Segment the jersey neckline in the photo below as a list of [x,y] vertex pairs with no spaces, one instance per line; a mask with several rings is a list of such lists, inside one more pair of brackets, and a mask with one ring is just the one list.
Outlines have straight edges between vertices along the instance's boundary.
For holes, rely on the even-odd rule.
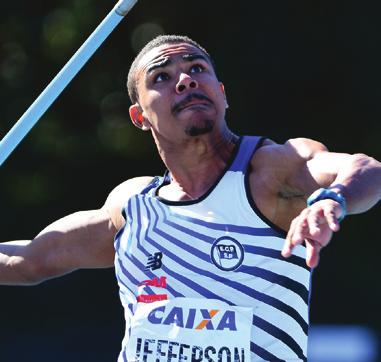
[[166,199],[158,195],[160,188],[170,183],[170,174],[169,170],[166,170],[161,182],[153,191],[154,197],[161,202],[167,205],[175,205],[180,206],[191,205],[196,204],[206,199],[213,191],[232,166],[239,152],[244,136],[239,136],[239,138],[230,159],[227,163],[225,168],[212,186],[202,195],[198,198],[193,200],[175,201]]

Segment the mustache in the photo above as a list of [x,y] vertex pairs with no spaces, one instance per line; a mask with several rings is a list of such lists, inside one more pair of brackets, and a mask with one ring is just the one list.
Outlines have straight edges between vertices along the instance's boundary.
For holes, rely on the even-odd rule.
[[206,96],[202,94],[198,93],[190,93],[183,99],[177,103],[173,105],[172,109],[172,113],[176,113],[186,106],[191,102],[194,100],[202,100],[207,102],[211,104],[213,104],[212,100],[211,100]]

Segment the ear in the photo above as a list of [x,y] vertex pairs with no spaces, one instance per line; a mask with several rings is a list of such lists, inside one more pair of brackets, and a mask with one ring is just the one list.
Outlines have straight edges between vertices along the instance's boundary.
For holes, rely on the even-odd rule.
[[227,102],[226,94],[224,85],[221,81],[220,84],[220,88],[223,94],[225,101],[225,109],[229,108],[229,106]]
[[138,103],[134,103],[136,104],[131,105],[129,109],[129,111],[130,117],[132,122],[136,127],[145,131],[150,129],[150,127],[149,123],[146,119],[143,114],[143,111]]

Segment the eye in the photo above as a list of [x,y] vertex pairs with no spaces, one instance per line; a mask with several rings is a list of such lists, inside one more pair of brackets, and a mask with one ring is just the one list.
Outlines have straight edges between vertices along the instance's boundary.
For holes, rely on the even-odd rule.
[[154,83],[157,83],[165,81],[169,79],[169,77],[168,73],[162,72],[160,73],[158,73],[154,78]]
[[193,73],[200,73],[204,71],[205,69],[205,67],[203,65],[199,64],[195,64],[191,66],[190,72]]

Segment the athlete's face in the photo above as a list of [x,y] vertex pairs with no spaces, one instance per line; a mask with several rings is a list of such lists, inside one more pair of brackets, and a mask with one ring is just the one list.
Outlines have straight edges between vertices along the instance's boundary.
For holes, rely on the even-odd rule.
[[169,139],[177,139],[185,137],[192,137],[211,132],[217,128],[221,128],[224,124],[226,101],[223,85],[218,81],[212,65],[204,53],[196,47],[186,43],[164,45],[153,49],[146,54],[139,63],[136,74],[137,84],[138,102],[130,107],[130,115],[134,123],[144,129],[151,129],[155,135]]

